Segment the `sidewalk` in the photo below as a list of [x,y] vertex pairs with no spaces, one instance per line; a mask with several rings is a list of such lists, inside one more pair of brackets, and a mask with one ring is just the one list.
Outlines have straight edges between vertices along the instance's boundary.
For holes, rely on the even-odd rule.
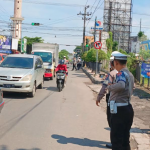
[[[131,141],[132,149],[143,150],[150,150],[150,91],[146,90],[143,88],[139,86],[136,86],[136,88],[132,97],[131,102],[133,106],[135,114],[134,118],[134,122],[131,131]],[[93,84],[87,86],[95,93],[95,97],[96,97],[101,88],[102,85],[101,84]],[[101,107],[104,109],[102,110],[106,110],[106,102],[104,97],[104,100],[101,101]],[[99,82],[97,83],[103,82],[103,79],[99,78],[101,79],[94,79],[95,83]],[[87,75],[89,71],[86,67],[86,71],[83,67],[84,73],[85,71]],[[90,74],[87,76],[91,76]],[[137,149],[136,147],[137,144]]]

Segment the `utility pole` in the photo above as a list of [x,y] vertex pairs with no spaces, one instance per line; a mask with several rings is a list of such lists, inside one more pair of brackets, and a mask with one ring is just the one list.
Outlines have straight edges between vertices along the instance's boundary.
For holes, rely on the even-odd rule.
[[[99,74],[98,73],[98,48],[96,51],[96,66],[95,75]],[[97,17],[95,17],[95,21],[94,32],[94,44],[96,41],[96,27]]]
[[92,14],[88,12],[87,11],[88,7],[89,9],[89,4],[88,6],[85,6],[84,11],[84,13],[81,13],[81,12],[78,14],[76,15],[81,15],[85,17],[81,18],[84,20],[83,35],[83,39],[82,50],[83,53],[85,50],[84,44],[85,42],[85,34],[86,28],[85,24],[86,26],[86,21],[91,19],[92,18],[88,18],[85,16],[89,16]]
[[120,32],[119,35],[119,39],[118,48],[118,52],[120,48]]
[[96,25],[97,17],[95,17],[95,21],[94,30],[94,42],[96,42]]
[[140,31],[141,33],[141,29],[142,19],[140,19]]

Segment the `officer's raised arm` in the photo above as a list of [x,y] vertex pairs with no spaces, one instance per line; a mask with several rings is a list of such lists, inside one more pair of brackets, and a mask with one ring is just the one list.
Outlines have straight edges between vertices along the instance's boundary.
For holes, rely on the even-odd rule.
[[111,91],[117,92],[121,91],[125,89],[126,79],[125,75],[123,71],[119,72],[116,76],[116,83],[114,84],[109,85],[107,88],[110,92]]

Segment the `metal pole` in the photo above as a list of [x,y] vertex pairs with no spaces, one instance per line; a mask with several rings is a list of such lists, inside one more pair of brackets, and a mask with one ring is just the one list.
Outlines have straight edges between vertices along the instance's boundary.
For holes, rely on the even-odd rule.
[[120,33],[119,35],[119,39],[118,48],[118,52],[120,48]]
[[98,72],[98,48],[96,51],[96,73],[95,73],[97,76]]
[[85,30],[86,18],[86,11],[87,7],[85,7],[84,14],[84,23],[83,36],[83,40],[82,51],[84,52],[85,51],[84,47],[85,37]]
[[96,25],[97,17],[96,16],[95,21],[94,34],[94,42],[96,42]]
[[141,23],[142,23],[140,18],[140,33],[141,31]]
[[[98,72],[97,67],[98,69],[98,48],[96,51],[96,69],[95,74],[96,76]],[[95,22],[94,35],[94,42],[96,42],[96,25],[97,17],[95,18]]]

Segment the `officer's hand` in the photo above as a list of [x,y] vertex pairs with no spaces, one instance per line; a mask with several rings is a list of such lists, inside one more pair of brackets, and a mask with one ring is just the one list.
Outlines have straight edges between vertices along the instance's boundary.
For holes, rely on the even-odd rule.
[[108,83],[109,86],[113,84],[112,83]]
[[99,106],[100,101],[96,100],[96,105]]

